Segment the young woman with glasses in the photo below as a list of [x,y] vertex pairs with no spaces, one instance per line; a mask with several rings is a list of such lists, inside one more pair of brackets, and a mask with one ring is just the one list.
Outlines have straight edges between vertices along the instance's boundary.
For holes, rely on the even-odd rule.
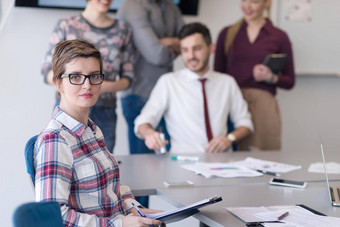
[[[120,185],[119,178],[119,168],[115,159],[107,150],[101,130],[89,117],[90,108],[96,103],[100,93],[102,84],[104,80],[102,59],[99,51],[87,41],[75,39],[61,42],[57,44],[52,58],[53,74],[53,82],[60,95],[60,104],[55,110],[53,117],[39,136],[35,144],[34,161],[36,173],[35,188],[37,201],[56,201],[60,204],[63,220],[65,226],[85,226],[89,227],[120,226],[145,226],[162,224],[160,221],[147,218],[141,218],[131,203],[139,205],[128,187]],[[143,213],[154,213],[158,211],[147,209],[142,209]]]

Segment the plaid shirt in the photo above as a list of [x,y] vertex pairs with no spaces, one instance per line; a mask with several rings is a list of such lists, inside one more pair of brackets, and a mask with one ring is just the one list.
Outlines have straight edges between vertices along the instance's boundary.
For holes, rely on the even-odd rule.
[[127,186],[121,186],[119,180],[119,169],[116,161],[112,155],[106,149],[103,136],[101,130],[90,120],[87,126],[77,121],[58,108],[56,108],[54,115],[46,128],[38,137],[35,147],[34,163],[36,172],[36,176],[35,188],[37,201],[57,201],[61,206],[61,210],[65,226],[122,226],[121,218],[128,213],[132,202],[138,204]]

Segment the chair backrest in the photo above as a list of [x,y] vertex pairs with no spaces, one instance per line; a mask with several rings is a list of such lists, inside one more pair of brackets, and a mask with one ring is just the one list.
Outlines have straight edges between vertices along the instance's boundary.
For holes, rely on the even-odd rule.
[[24,204],[18,207],[15,211],[13,215],[13,226],[16,227],[64,227],[59,204],[54,201],[52,202],[33,202]]
[[35,184],[35,177],[34,160],[34,146],[37,139],[38,135],[36,135],[29,139],[25,146],[25,157],[27,173],[31,175],[30,176],[32,181],[33,187]]

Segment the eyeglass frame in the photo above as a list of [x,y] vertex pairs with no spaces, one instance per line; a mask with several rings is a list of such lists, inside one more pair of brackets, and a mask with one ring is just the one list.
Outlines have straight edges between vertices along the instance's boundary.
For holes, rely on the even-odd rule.
[[[67,74],[65,73],[60,75],[60,78],[64,78],[68,77],[69,78],[69,82],[73,85],[83,85],[85,83],[86,79],[89,79],[90,84],[93,85],[99,85],[103,83],[105,76],[103,73],[95,74],[87,75],[80,73],[71,73]],[[84,76],[84,79],[82,83],[80,84],[75,84],[71,82],[71,78],[69,77],[72,75],[79,75]],[[102,81],[101,82],[97,84],[92,84],[90,77],[94,75],[100,75],[102,79]]]

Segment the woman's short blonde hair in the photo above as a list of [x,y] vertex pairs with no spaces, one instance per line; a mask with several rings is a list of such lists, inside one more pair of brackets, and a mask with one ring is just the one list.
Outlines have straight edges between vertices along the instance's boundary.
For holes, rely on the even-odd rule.
[[102,69],[103,67],[101,54],[97,48],[89,42],[85,40],[79,39],[75,39],[73,40],[68,40],[59,42],[56,46],[52,58],[53,81],[59,80],[62,74],[65,73],[65,65],[73,60],[73,59],[81,57],[84,58],[93,57],[99,60],[100,68],[100,73],[102,73]]

